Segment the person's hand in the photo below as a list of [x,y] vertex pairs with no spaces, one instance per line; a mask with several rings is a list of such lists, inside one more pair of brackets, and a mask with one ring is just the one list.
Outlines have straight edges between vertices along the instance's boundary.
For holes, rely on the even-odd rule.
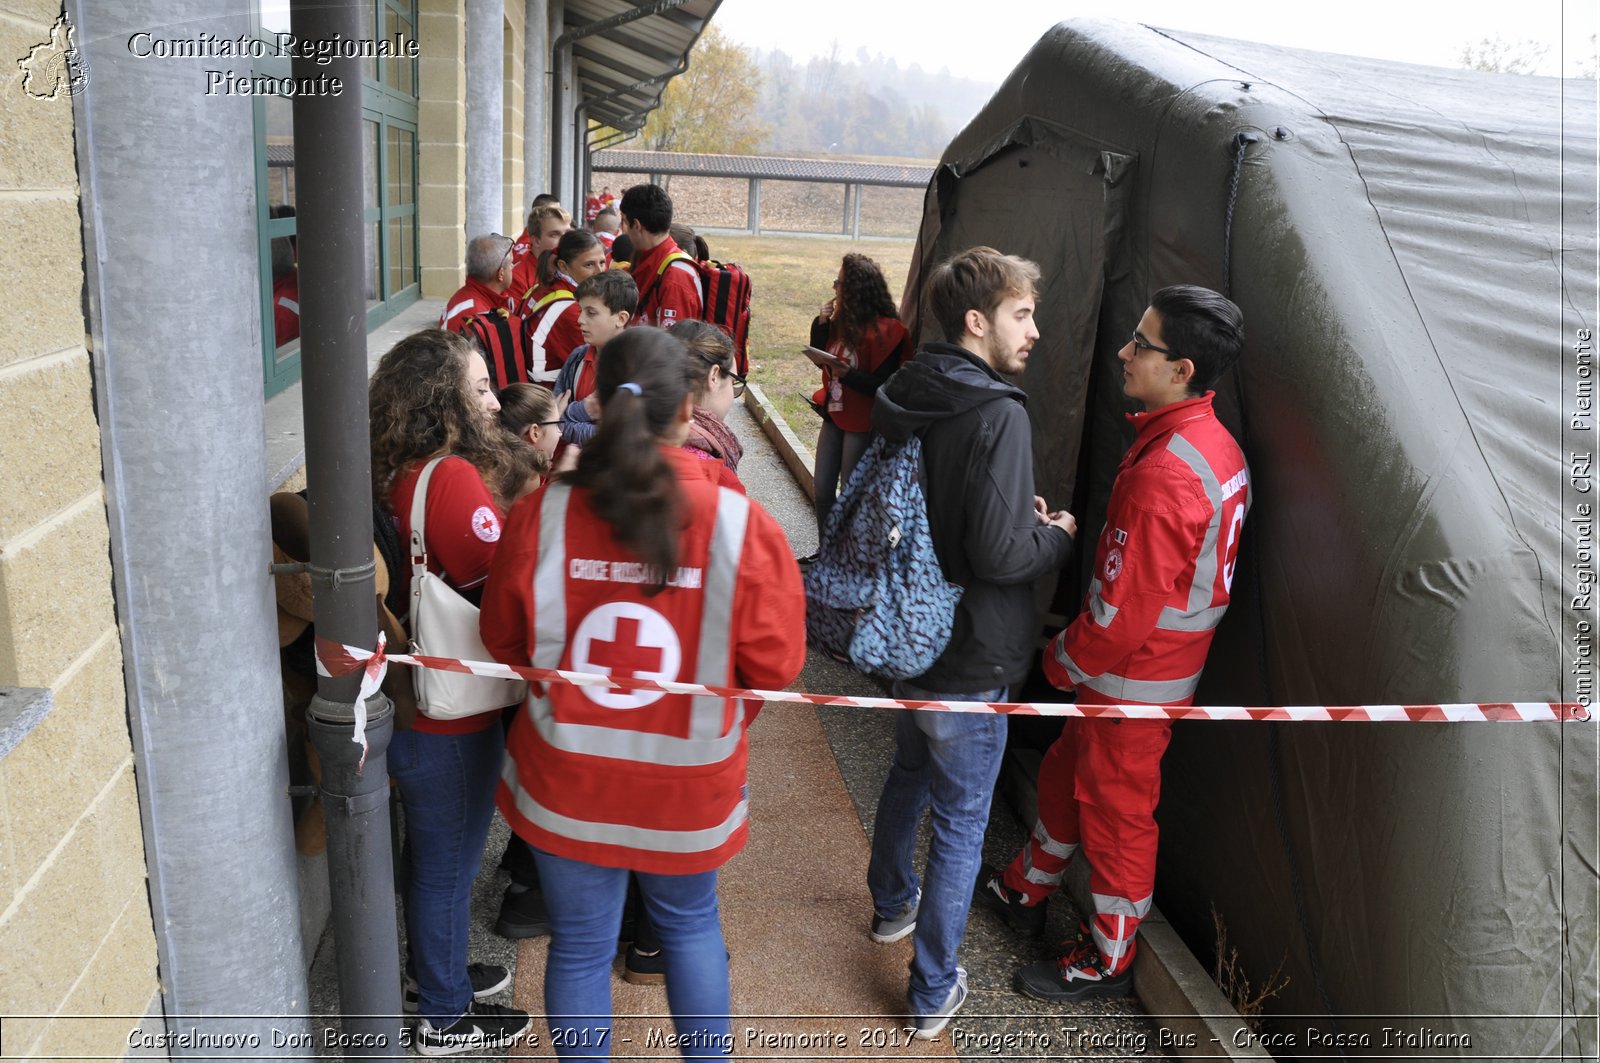
[[597,391],[589,394],[582,402],[583,407],[588,414],[591,421],[597,423],[599,422],[601,415],[601,408]]
[[572,397],[571,391],[562,391],[555,396],[555,405],[556,403],[555,418],[558,420],[563,417]]
[[1033,507],[1041,523],[1048,523],[1049,519],[1049,513],[1047,504],[1041,496],[1035,495],[1033,499]]
[[818,315],[820,321],[826,323],[830,321],[835,309],[835,301],[832,299],[823,304]]
[[1060,527],[1068,534],[1069,538],[1075,538],[1077,527],[1077,522],[1072,514],[1064,510],[1050,513],[1047,518],[1047,523]]

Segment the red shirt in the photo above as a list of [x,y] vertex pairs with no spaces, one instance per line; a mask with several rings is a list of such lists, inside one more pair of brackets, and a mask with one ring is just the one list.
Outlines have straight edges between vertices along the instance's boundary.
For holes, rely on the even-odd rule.
[[[503,516],[474,465],[460,457],[448,457],[437,466],[429,483],[424,518],[427,568],[459,591],[482,587],[502,534]],[[395,479],[389,494],[390,507],[397,517],[401,547],[409,556],[411,530],[410,513],[417,480],[426,461],[411,462]],[[413,723],[414,730],[439,734],[473,733],[501,723],[498,713],[486,713],[447,721],[418,715]],[[409,570],[404,574],[409,584]]]
[[499,309],[514,313],[514,301],[509,292],[497,292],[475,278],[468,277],[465,285],[454,294],[446,303],[439,322],[439,328],[459,332],[470,318]]
[[291,270],[274,278],[272,293],[274,313],[275,346],[281,346],[299,337],[300,319],[297,270]]
[[[496,659],[508,663],[742,687],[779,688],[793,680],[804,662],[804,596],[791,548],[778,524],[756,504],[710,481],[714,466],[679,448],[659,449],[678,479],[687,524],[679,539],[678,567],[665,591],[646,596],[644,567],[590,508],[584,490],[559,480],[517,503],[509,517],[505,544],[494,558],[480,619],[485,644]],[[746,728],[754,707],[741,701],[552,684],[534,687],[507,740],[507,753],[515,768],[502,777],[497,803],[518,834],[542,850],[589,863],[666,874],[691,874],[719,867],[743,846],[747,837]]]
[[1229,603],[1240,535],[1252,495],[1248,468],[1239,446],[1214,415],[1210,393],[1129,417],[1138,432],[1116,474],[1083,611],[1051,644],[1044,656],[1045,677],[1060,689],[1080,688],[1083,702],[1190,705],[1216,628]]
[[640,292],[638,312],[629,324],[650,325],[667,328],[681,320],[698,319],[702,317],[703,293],[698,268],[686,256],[662,268],[668,255],[683,254],[670,236],[630,265],[630,272]]

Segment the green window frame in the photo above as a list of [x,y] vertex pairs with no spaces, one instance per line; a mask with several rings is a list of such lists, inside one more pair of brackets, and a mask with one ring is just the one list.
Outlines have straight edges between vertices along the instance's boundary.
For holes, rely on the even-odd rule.
[[[368,58],[362,63],[363,175],[367,325],[369,332],[420,297],[419,231],[417,210],[418,132],[417,60]],[[276,240],[280,263],[298,233],[295,217],[272,217],[277,206],[295,201],[292,149],[292,102],[284,97],[253,97],[257,200],[257,224],[261,271],[262,348],[265,396],[271,397],[300,379],[299,339],[278,346],[274,330],[273,260]],[[375,40],[391,39],[397,34],[416,41],[418,21],[417,0],[368,0],[364,32]],[[253,31],[262,40],[273,44],[272,33],[288,28],[288,0],[261,0],[252,6]],[[255,61],[254,73],[275,77],[290,77],[290,59],[273,54]]]

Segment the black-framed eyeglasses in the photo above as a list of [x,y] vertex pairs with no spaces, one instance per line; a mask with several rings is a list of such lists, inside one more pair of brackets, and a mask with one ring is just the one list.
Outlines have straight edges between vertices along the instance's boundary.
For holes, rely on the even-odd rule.
[[492,236],[511,241],[497,268],[496,273],[505,266],[512,256],[515,250],[515,242],[508,237],[498,233],[493,233]]
[[1182,357],[1172,350],[1152,344],[1146,340],[1135,330],[1129,337],[1137,350],[1152,350],[1175,358]]
[[539,427],[560,426],[562,422],[559,420],[548,421],[534,422],[535,425]]

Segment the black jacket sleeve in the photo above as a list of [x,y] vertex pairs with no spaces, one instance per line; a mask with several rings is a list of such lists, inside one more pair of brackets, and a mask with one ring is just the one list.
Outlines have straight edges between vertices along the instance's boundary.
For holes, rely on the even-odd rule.
[[1027,413],[1018,402],[993,402],[981,409],[982,432],[988,436],[987,459],[973,462],[966,484],[965,552],[972,571],[979,578],[998,585],[1022,584],[1061,567],[1072,541],[1063,529],[1041,522],[1033,508],[1032,445]]

